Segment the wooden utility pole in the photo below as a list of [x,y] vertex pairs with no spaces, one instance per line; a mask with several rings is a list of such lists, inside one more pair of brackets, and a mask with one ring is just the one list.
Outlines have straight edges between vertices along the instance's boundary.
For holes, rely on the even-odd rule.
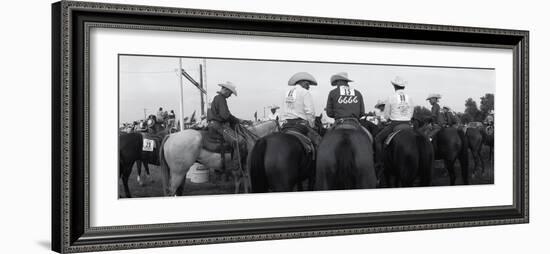
[[179,130],[183,130],[185,127],[184,120],[183,122],[184,116],[184,108],[183,99],[184,101],[183,92],[183,75],[182,60],[183,59],[179,58],[179,67],[178,72],[180,88],[180,115],[181,129]]
[[[201,92],[200,94],[201,108],[201,116],[205,115],[205,106],[204,95],[206,94]],[[200,73],[200,81],[199,79],[200,89],[204,90],[203,79],[203,65],[201,64],[199,65]]]

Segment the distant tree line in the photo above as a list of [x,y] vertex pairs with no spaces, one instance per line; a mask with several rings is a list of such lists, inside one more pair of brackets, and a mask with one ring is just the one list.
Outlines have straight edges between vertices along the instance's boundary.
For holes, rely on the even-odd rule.
[[[472,98],[468,98],[465,102],[465,108],[464,112],[456,112],[456,115],[461,122],[466,124],[472,122],[482,122],[488,115],[491,110],[494,110],[494,94],[488,93],[480,98],[480,104],[479,109],[476,102]],[[431,110],[423,106],[416,106],[414,110],[414,117],[418,119],[425,119],[431,117]]]

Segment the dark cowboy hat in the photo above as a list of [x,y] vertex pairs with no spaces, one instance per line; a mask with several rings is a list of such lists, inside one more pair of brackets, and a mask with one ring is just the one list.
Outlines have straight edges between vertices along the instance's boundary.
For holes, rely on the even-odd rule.
[[353,80],[350,80],[348,77],[348,73],[346,72],[341,72],[336,74],[335,74],[331,76],[330,81],[332,86],[333,85],[334,87],[333,83],[338,80],[343,80],[349,82],[353,82]]

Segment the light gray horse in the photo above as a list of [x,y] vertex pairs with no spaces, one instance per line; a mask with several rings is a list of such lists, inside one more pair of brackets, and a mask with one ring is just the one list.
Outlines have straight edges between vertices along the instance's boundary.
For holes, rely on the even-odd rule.
[[[223,169],[222,165],[221,154],[208,151],[202,148],[202,135],[198,130],[188,129],[177,133],[171,134],[164,139],[161,146],[160,155],[161,165],[163,176],[163,187],[165,196],[182,195],[185,182],[186,175],[192,165],[197,161],[208,168],[215,169]],[[246,128],[248,131],[243,131],[247,145],[248,152],[250,152],[257,138],[262,137],[276,131],[277,127],[276,121],[265,121]],[[237,193],[242,182],[246,193],[249,189],[249,184],[248,179],[243,179],[241,172],[234,170],[235,180],[235,193]],[[226,164],[232,161],[228,153],[225,159]],[[241,167],[244,171],[247,165],[242,165]]]

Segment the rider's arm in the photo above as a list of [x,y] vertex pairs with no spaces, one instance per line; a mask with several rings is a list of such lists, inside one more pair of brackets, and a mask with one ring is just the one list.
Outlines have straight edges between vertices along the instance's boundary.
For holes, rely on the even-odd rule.
[[439,105],[437,103],[433,105],[431,109],[432,117],[434,123],[439,123],[439,119],[440,109]]
[[223,121],[227,121],[231,123],[238,123],[239,121],[239,119],[232,115],[228,108],[226,100],[222,98],[218,98],[217,102],[218,106],[218,112],[219,116],[222,120]]
[[360,115],[357,117],[361,117],[365,115],[365,107],[362,95],[358,90],[357,92],[358,96],[360,105]]
[[314,126],[315,114],[315,109],[314,107],[312,95],[308,92],[307,91],[304,95],[304,112],[308,119],[306,119],[310,124],[310,126]]
[[392,99],[394,97],[389,97],[386,101],[385,103],[384,110],[382,113],[382,115],[386,121],[389,121],[390,119],[392,104],[395,103]]
[[330,92],[327,100],[326,111],[327,116],[333,118],[334,118],[334,105],[333,94],[334,93]]

